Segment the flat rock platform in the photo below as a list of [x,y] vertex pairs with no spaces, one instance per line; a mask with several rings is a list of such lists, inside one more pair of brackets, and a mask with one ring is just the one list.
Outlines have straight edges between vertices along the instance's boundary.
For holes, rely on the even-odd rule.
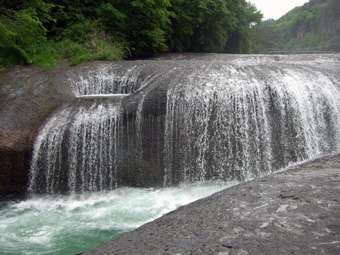
[[83,253],[89,255],[95,254],[106,255],[111,254],[134,255],[172,254],[181,255],[198,254],[206,255],[210,254],[225,255],[273,255],[290,254],[305,255],[340,254],[340,155],[332,155],[293,167],[286,171],[238,185],[183,207],[139,228],[132,232],[121,235],[118,239],[107,243],[93,250]]

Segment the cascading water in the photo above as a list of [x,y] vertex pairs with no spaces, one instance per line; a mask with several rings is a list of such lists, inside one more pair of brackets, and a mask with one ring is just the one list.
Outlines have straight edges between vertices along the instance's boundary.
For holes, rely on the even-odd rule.
[[105,65],[99,65],[96,70],[90,70],[85,76],[81,75],[75,80],[70,80],[71,85],[74,92],[77,96],[86,95],[111,94],[129,94],[138,89],[141,85],[138,79],[140,71],[136,66],[131,66],[123,70],[119,70],[119,65],[114,64],[109,66]]
[[239,67],[231,65],[224,65],[216,70],[211,71],[211,66],[206,66],[210,71],[201,76],[195,73],[189,76],[186,84],[179,83],[168,90],[165,139],[166,175],[166,180],[179,181],[200,181],[208,179],[248,179],[286,166],[290,163],[308,159],[319,155],[336,151],[340,145],[339,136],[339,104],[340,96],[338,88],[334,86],[334,81],[322,73],[299,67],[292,68],[285,66],[276,67],[256,66]]
[[60,111],[53,115],[43,128],[34,147],[34,156],[31,165],[31,171],[29,191],[34,192],[39,192],[56,193],[61,190],[66,190],[74,192],[82,192],[104,190],[108,190],[116,187],[117,181],[117,164],[118,150],[120,135],[120,104],[109,102],[96,102],[88,103],[81,105],[66,106]]
[[117,62],[119,63],[107,64],[99,64],[96,68],[88,70],[89,71],[76,76],[71,76],[69,81],[74,94],[79,97],[90,95],[95,96],[101,95],[104,96],[119,94],[130,94],[146,86],[155,80],[159,79],[162,73],[151,69],[145,62],[140,62],[136,63],[130,62]]
[[[165,185],[208,180],[246,180],[277,170],[291,163],[338,151],[340,143],[339,127],[340,95],[339,89],[340,81],[334,75],[304,61],[300,64],[263,60],[259,57],[254,60],[248,59],[217,60],[149,61],[136,61],[104,66],[98,71],[91,71],[71,83],[78,98],[76,103],[65,107],[50,118],[42,129],[36,141],[32,163],[29,190],[34,193],[78,192],[110,190],[121,184],[142,186]],[[112,96],[111,93],[131,93],[128,97]]]

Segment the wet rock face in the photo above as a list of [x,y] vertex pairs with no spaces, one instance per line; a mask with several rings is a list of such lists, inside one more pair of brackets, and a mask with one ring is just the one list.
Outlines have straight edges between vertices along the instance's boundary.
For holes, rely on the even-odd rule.
[[34,68],[28,68],[17,67],[0,74],[0,173],[0,194],[6,194],[21,193],[25,191],[27,184],[29,165],[34,140],[41,125],[50,114],[60,105],[71,98],[71,91],[65,85],[61,78],[63,70],[56,70],[52,72],[46,72],[40,71]]
[[29,164],[29,150],[19,151],[7,149],[0,149],[0,160],[1,164],[0,179],[0,195],[19,195],[25,192],[26,187],[28,179],[27,169],[29,169],[28,162]]

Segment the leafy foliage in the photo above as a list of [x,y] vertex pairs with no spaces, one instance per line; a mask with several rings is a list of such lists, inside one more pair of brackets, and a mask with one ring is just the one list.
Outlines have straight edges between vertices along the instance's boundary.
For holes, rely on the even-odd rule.
[[9,11],[0,17],[0,61],[3,63],[9,62],[29,63],[27,64],[33,63],[34,56],[38,54],[40,49],[46,42],[46,33],[47,31],[43,25],[43,22],[50,19],[48,13],[52,5],[46,4],[38,0],[34,0],[29,7],[23,9],[16,12]]
[[190,0],[174,0],[172,7],[172,29],[169,40],[172,49],[176,51],[193,51],[216,52],[242,52],[247,50],[240,45],[248,43],[248,33],[250,30],[250,24],[259,22],[262,16],[254,7],[244,0]]
[[238,52],[246,52],[250,46],[250,25],[260,21],[261,15],[256,9],[245,0],[82,0],[0,0],[0,64],[35,64],[46,67],[51,67],[60,59],[64,58],[75,64],[85,61],[100,59],[112,60],[127,57],[143,57],[166,51]]
[[108,32],[113,32],[117,36],[127,41],[130,49],[135,55],[143,55],[157,52],[167,50],[166,37],[167,30],[169,29],[170,23],[169,17],[170,13],[168,9],[170,5],[170,0],[150,0],[146,1],[136,0],[131,1],[121,0],[115,1],[107,1],[100,6],[98,12],[100,18],[107,29]]

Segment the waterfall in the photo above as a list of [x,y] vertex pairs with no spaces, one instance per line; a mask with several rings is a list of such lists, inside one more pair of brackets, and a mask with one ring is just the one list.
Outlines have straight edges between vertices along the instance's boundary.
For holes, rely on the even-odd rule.
[[278,61],[260,56],[255,59],[208,60],[196,59],[177,61],[166,60],[150,61],[133,61],[101,65],[78,76],[73,75],[70,83],[77,98],[74,102],[64,106],[51,116],[42,127],[35,143],[31,165],[29,191],[35,193],[82,192],[108,190],[121,185],[146,186],[165,185],[210,180],[239,181],[248,180],[278,170],[292,163],[339,151],[340,141],[340,80],[335,74],[309,59],[300,62]]
[[[136,137],[136,148],[137,156],[136,154],[137,160],[137,161],[141,162],[143,159],[143,139],[142,135],[143,129],[142,130],[143,120],[143,107],[145,99],[145,95],[142,95],[139,103],[137,108],[135,121],[136,127],[136,133],[135,131]],[[141,165],[140,163],[137,165]]]
[[339,137],[339,111],[340,95],[338,89],[329,77],[319,72],[305,68],[249,66],[241,67],[230,65],[224,65],[203,75],[195,73],[189,76],[185,86],[181,83],[168,90],[165,136],[165,144],[166,180],[178,181],[202,181],[208,179],[221,179],[226,180],[233,179],[246,180],[286,166],[290,163],[312,158],[316,156],[337,151],[340,144]]
[[34,147],[33,158],[31,165],[31,174],[30,178],[29,191],[34,192],[39,192],[56,193],[61,190],[66,190],[74,192],[80,192],[95,191],[115,188],[117,183],[117,172],[118,150],[120,139],[120,105],[108,102],[104,103],[93,102],[89,105],[73,106],[66,106],[61,110],[53,115],[42,128]]

